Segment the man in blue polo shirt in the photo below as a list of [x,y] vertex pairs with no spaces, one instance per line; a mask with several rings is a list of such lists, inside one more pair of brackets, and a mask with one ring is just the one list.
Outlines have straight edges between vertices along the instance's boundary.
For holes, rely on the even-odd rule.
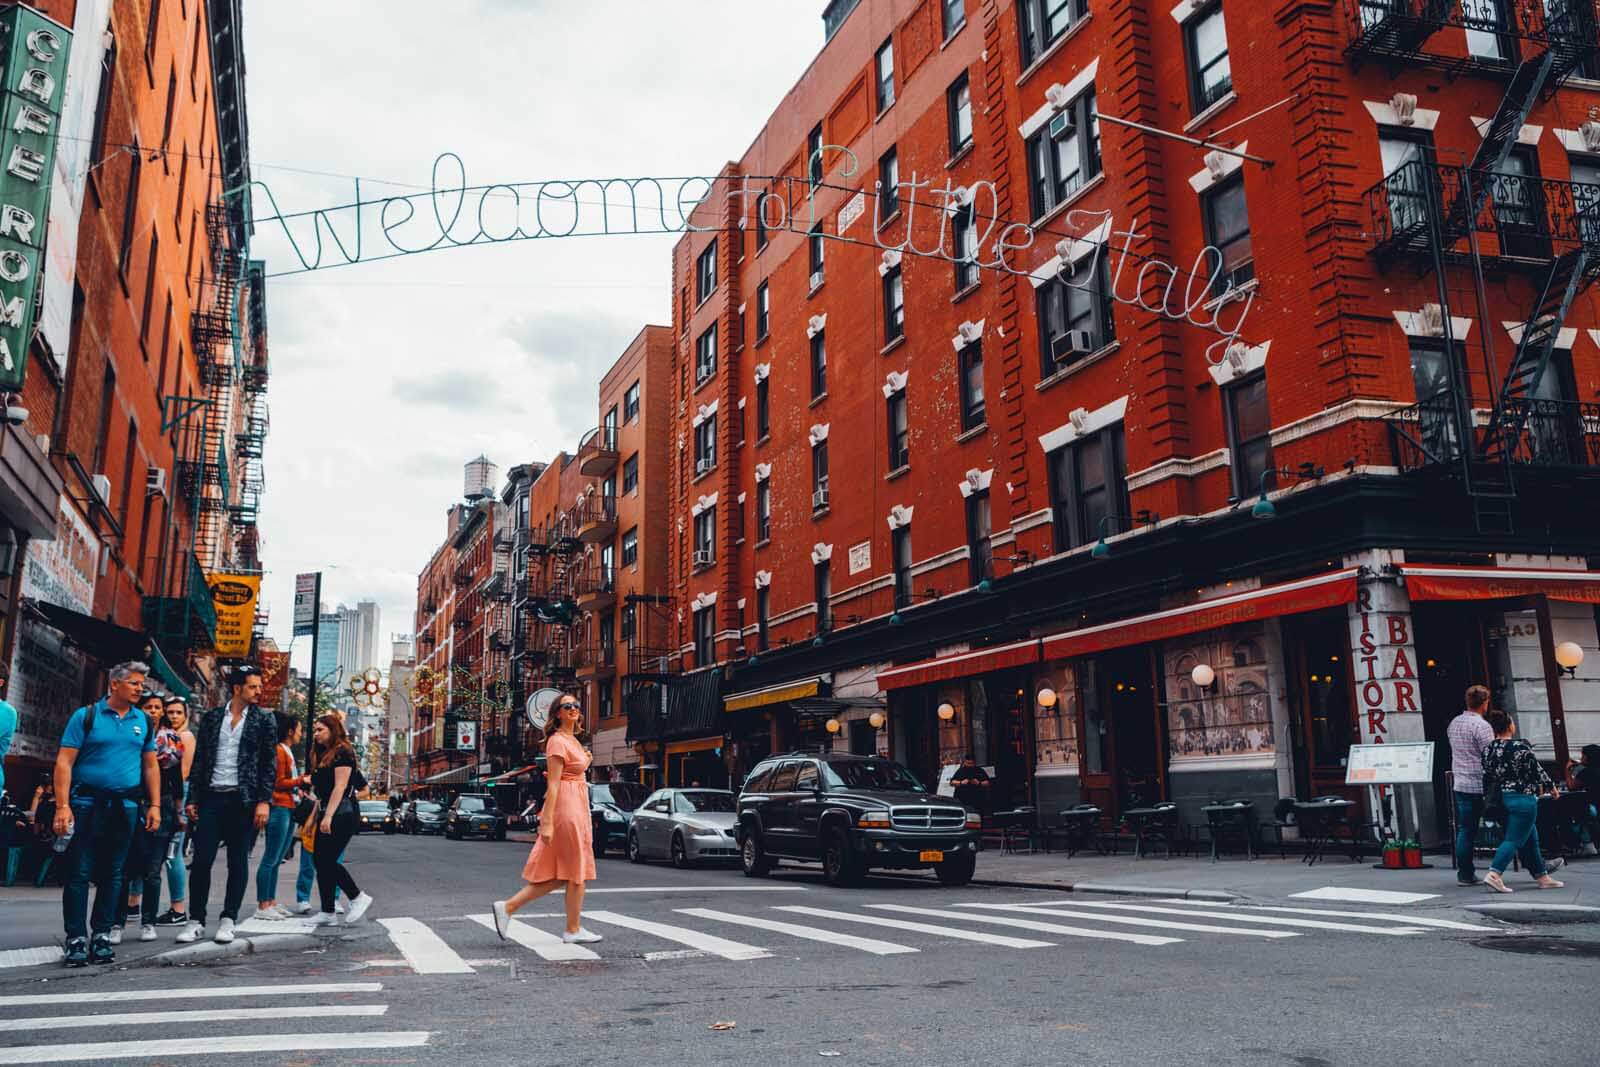
[[[66,937],[65,961],[68,966],[112,963],[116,957],[108,935],[119,916],[123,890],[123,867],[134,835],[141,792],[148,801],[144,827],[153,833],[160,827],[159,772],[150,720],[135,707],[145,684],[148,666],[128,661],[111,668],[108,695],[92,705],[76,710],[67,722],[54,770],[56,796],[71,799],[58,807],[53,828],[58,837],[71,834],[64,879],[63,912]],[[88,885],[93,880],[96,890],[92,919],[93,944],[87,944]]]

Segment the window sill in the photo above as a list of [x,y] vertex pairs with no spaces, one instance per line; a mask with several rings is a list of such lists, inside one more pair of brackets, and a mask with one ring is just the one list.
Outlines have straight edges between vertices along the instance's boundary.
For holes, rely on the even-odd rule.
[[692,569],[692,574],[698,575],[714,568],[716,563],[714,562],[707,564],[697,564]]
[[828,399],[828,393],[825,391],[812,398],[808,406],[814,408]]
[[757,447],[767,444],[770,440],[770,434],[764,434],[758,438],[755,443]]
[[899,336],[885,344],[880,350],[880,355],[887,355],[904,345],[906,342],[906,335],[903,331]]
[[895,209],[890,214],[879,220],[876,228],[880,232],[892,223],[901,217],[902,213],[897,201]]
[[955,438],[955,443],[962,444],[970,441],[976,439],[986,433],[987,429],[987,423],[985,421],[964,431]]
[[1219,311],[1229,303],[1249,297],[1256,293],[1260,285],[1260,278],[1254,276],[1251,280],[1235,288],[1227,294],[1225,302],[1222,296],[1214,297],[1202,305],[1202,310],[1211,311]]
[[708,300],[716,294],[718,288],[714,287],[696,302],[694,309],[694,313],[698,313],[705,305]]
[[898,97],[892,101],[877,112],[874,118],[875,124],[891,112]]
[[1182,128],[1184,133],[1191,133],[1237,101],[1239,97],[1231,90],[1221,98],[1206,108],[1185,124]]
[[691,391],[693,394],[697,394],[706,386],[712,383],[717,377],[716,372],[712,373],[703,378],[697,379]]
[[956,304],[962,302],[976,292],[981,288],[981,275],[979,280],[972,283],[967,286],[953,295],[950,302]]
[[706,471],[697,474],[691,479],[691,484],[697,483],[711,476],[716,473],[717,467],[714,465]]
[[756,551],[767,547],[770,543],[770,537],[756,541],[753,547]]
[[1104,183],[1106,179],[1105,171],[1103,170],[1070,194],[1039,218],[1030,223],[1030,228],[1037,233],[1065,212],[1081,199]]
[[951,29],[948,35],[945,36],[941,44],[941,50],[950,45],[968,24],[968,20],[964,17],[960,23]]
[[811,517],[814,522],[826,516],[830,513],[831,508],[827,506],[822,508],[813,510]]
[[1035,386],[1036,390],[1042,392],[1072,377],[1080,371],[1111,356],[1120,350],[1120,341],[1115,340],[1068,366],[1057,370],[1048,377],[1043,379]]
[[946,170],[951,169],[964,159],[973,154],[975,147],[975,138],[969,140],[961,147],[950,156],[945,165]]
[[909,462],[889,472],[885,477],[885,482],[895,480],[907,474],[911,470]]
[[1020,86],[1034,75],[1039,69],[1045,65],[1082,31],[1083,27],[1089,23],[1093,16],[1092,9],[1069,28],[1054,42],[1048,47],[1030,64],[1026,67],[1016,80],[1016,84]]
[[764,333],[755,338],[752,346],[758,349],[765,345],[770,336],[770,331],[768,333]]
[[808,300],[817,295],[825,286],[825,277],[824,281],[809,289],[807,296]]

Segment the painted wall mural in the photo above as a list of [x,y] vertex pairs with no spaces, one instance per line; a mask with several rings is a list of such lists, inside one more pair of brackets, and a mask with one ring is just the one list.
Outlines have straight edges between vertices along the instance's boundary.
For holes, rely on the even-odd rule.
[[[1174,761],[1273,754],[1277,743],[1272,722],[1264,626],[1249,624],[1201,633],[1169,644],[1164,648],[1163,667],[1167,700],[1170,757]],[[1192,678],[1193,668],[1202,663],[1212,666],[1216,679],[1208,691],[1199,690]]]

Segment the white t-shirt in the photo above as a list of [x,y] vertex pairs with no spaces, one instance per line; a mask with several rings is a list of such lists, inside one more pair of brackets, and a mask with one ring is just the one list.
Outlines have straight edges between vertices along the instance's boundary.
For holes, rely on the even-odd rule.
[[225,708],[219,736],[218,747],[212,776],[211,787],[221,789],[239,788],[239,772],[238,763],[243,730],[248,719],[249,711],[248,707],[234,725],[231,708]]

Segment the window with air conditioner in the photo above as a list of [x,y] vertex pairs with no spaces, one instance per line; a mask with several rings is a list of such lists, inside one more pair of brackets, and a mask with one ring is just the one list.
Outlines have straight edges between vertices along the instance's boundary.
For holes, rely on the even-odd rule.
[[715,530],[716,508],[714,505],[703,510],[694,517],[694,565],[698,567],[709,566],[715,562]]
[[695,379],[698,386],[716,374],[718,357],[717,344],[717,326],[714,322],[697,340],[696,349],[696,364]]
[[810,339],[811,371],[811,395],[813,400],[820,398],[827,392],[827,359],[824,333],[820,330]]
[[828,491],[829,473],[828,441],[822,440],[812,446],[813,490],[813,510],[820,510],[829,507]]
[[1037,290],[1036,298],[1041,346],[1041,380],[1045,380],[1075,364],[1115,340],[1114,308],[1107,269],[1103,256],[1092,252]]
[[764,543],[771,539],[771,497],[769,480],[763,480],[757,483],[756,492],[756,539],[758,543]]
[[1101,171],[1101,141],[1095,94],[1092,86],[1051,118],[1047,125],[1028,139],[1026,147],[1029,172],[1031,207],[1034,219],[1041,218],[1074,194]]
[[700,475],[708,472],[716,466],[716,433],[717,415],[711,415],[694,428],[696,474]]
[[825,239],[822,228],[822,222],[817,222],[808,233],[808,261],[810,272],[809,286],[813,291],[823,283],[825,276]]

